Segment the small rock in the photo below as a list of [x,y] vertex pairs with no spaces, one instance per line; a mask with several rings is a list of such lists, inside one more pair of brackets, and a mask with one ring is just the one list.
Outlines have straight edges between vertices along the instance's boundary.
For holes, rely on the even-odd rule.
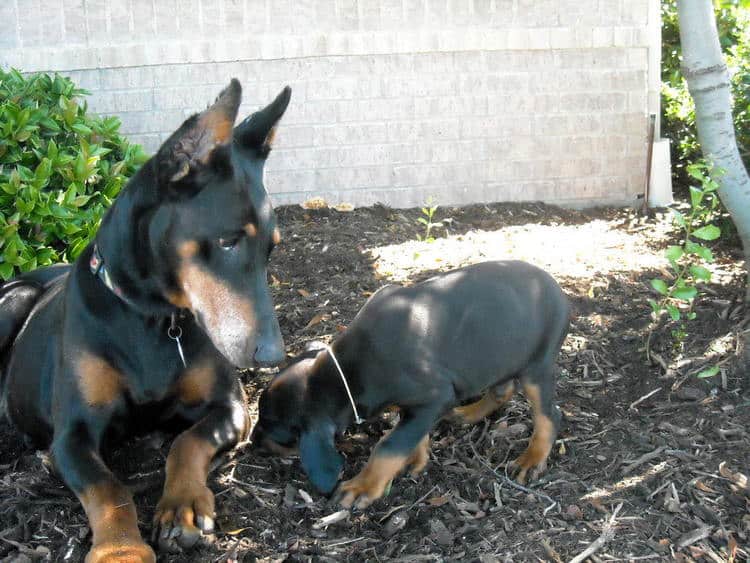
[[431,534],[436,542],[440,545],[447,547],[452,546],[454,542],[454,536],[441,520],[435,519],[431,519],[429,523]]
[[408,514],[404,511],[398,511],[388,518],[388,519],[383,526],[381,533],[386,538],[390,538],[404,528],[408,522]]
[[570,504],[566,509],[562,517],[566,520],[581,520],[583,517],[583,513],[580,507],[576,506],[578,505]]
[[528,433],[528,427],[523,423],[516,423],[507,427],[505,433],[508,437],[512,438],[524,436]]
[[693,387],[682,387],[675,392],[675,397],[680,400],[689,401],[698,401],[704,399],[706,395],[701,389]]

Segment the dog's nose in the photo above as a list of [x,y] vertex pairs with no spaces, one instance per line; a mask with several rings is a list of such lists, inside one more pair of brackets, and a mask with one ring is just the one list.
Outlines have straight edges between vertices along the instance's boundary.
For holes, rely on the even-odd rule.
[[285,359],[283,344],[282,342],[270,341],[263,341],[258,344],[254,355],[254,359],[257,365],[264,367],[271,367],[279,364]]

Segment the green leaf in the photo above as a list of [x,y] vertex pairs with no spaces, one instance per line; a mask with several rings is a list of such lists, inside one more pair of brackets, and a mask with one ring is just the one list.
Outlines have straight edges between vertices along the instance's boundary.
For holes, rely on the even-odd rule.
[[721,234],[720,228],[714,225],[707,225],[695,231],[691,235],[702,240],[707,240],[709,241],[717,239]]
[[696,243],[692,241],[687,241],[685,244],[685,249],[687,253],[699,256],[700,257],[707,262],[711,263],[714,260],[713,255],[711,250],[707,248],[700,244]]
[[12,264],[3,261],[0,265],[0,276],[3,280],[7,280],[13,277],[14,272],[14,268]]
[[676,223],[681,227],[686,227],[686,221],[684,215],[679,211],[675,209],[672,209],[673,218]]
[[652,309],[653,313],[658,315],[663,309],[662,305],[655,300],[653,299],[648,299],[648,302]]
[[702,266],[696,265],[691,265],[689,269],[692,276],[697,279],[704,281],[710,281],[711,277],[711,271],[706,268]]
[[666,304],[666,306],[665,307],[669,315],[673,321],[677,321],[679,320],[681,315],[679,309],[675,306],[671,304]]
[[80,123],[75,123],[71,127],[74,131],[80,135],[88,137],[92,134],[92,129],[85,125]]
[[672,297],[679,300],[689,301],[695,298],[697,294],[697,288],[688,286],[674,289],[672,293]]
[[719,373],[719,366],[712,366],[705,369],[698,373],[696,377],[702,379],[713,377]]
[[702,190],[693,186],[690,186],[689,190],[691,202],[691,206],[694,208],[698,208],[703,198],[704,194]]
[[663,295],[668,295],[668,287],[666,283],[661,279],[652,279],[650,283],[653,289],[654,289],[659,293]]
[[676,262],[683,256],[684,252],[682,247],[673,245],[667,248],[665,255],[670,262]]

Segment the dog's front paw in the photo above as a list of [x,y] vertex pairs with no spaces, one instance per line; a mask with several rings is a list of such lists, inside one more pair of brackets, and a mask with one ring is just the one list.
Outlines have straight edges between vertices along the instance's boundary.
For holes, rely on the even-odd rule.
[[510,463],[509,468],[511,474],[518,483],[523,485],[529,480],[534,481],[538,479],[547,469],[546,457],[542,460],[527,451]]
[[380,479],[371,474],[365,474],[364,470],[350,480],[346,481],[341,484],[337,493],[337,497],[341,506],[345,508],[349,508],[354,507],[358,509],[364,509],[383,496],[383,495],[391,479]]
[[202,484],[185,484],[172,491],[166,491],[156,507],[154,518],[154,526],[153,537],[154,541],[158,540],[159,549],[173,553],[192,548],[200,540],[213,533],[214,529],[214,495],[208,487]]
[[150,546],[143,542],[105,542],[97,545],[94,545],[85,558],[85,563],[156,563],[156,558],[155,554]]

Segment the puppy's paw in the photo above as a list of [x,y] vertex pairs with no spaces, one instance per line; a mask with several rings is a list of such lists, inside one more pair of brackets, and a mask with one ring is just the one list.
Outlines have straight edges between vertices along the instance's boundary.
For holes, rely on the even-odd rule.
[[365,509],[382,496],[389,484],[390,480],[383,481],[378,479],[373,479],[371,475],[363,475],[364,471],[352,479],[344,482],[340,486],[337,492],[336,497],[340,505],[345,508],[350,508]]
[[106,542],[93,546],[85,558],[85,563],[156,563],[156,558],[155,554],[150,546],[143,542],[131,541],[133,542],[124,541],[122,542]]
[[547,467],[546,458],[539,460],[534,456],[527,451],[510,463],[509,467],[511,476],[520,484],[526,484],[527,480],[535,481],[546,471]]
[[197,542],[212,534],[214,530],[214,510],[215,506],[214,495],[207,486],[200,484],[186,484],[173,491],[166,492],[157,505],[154,517],[153,541],[158,541],[159,550],[175,553],[194,547]]

